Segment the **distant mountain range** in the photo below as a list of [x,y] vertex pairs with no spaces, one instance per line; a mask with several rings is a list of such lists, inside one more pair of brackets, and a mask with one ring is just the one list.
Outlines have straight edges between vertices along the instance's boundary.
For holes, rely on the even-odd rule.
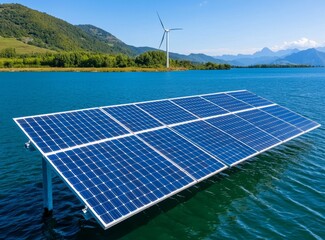
[[[155,51],[159,49],[149,47],[137,47],[126,44],[112,34],[95,26],[87,24],[83,25],[73,25],[67,22],[44,13],[31,9],[19,4],[0,4],[0,37],[9,38],[14,38],[22,42],[42,48],[57,51],[87,51],[114,54],[122,53],[131,56],[136,56],[147,51]],[[170,57],[177,60],[184,60],[203,63],[209,62],[218,63],[228,63],[235,66],[246,66],[260,64],[303,64],[317,66],[325,66],[325,47],[315,49],[310,49],[301,51],[297,49],[290,49],[274,52],[268,48],[264,48],[256,53],[248,55],[241,54],[235,55],[209,56],[204,54],[193,54],[186,55],[175,53],[170,53]]]
[[300,64],[316,66],[325,66],[325,62],[323,56],[325,51],[325,47],[314,49],[315,48],[305,50],[293,49],[281,50],[275,52],[266,47],[261,50],[250,55],[245,55],[241,54],[235,55],[227,55],[217,56],[216,58],[227,61],[229,64],[237,66],[248,66],[262,64],[291,64],[295,65]]
[[313,48],[305,50],[301,51],[300,51],[284,57],[276,60],[274,63],[277,64],[300,64],[316,66],[325,66],[325,52],[322,52],[317,50]]

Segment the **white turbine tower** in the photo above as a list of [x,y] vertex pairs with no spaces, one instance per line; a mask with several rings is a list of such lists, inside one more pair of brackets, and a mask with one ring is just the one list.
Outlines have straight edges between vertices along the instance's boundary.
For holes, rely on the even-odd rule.
[[163,23],[158,13],[157,11],[157,14],[161,24],[164,31],[161,42],[159,46],[159,50],[164,40],[166,34],[166,55],[167,59],[166,63],[166,67],[169,68],[169,35],[170,31],[179,30],[184,30],[181,28],[175,28],[167,29],[165,28]]

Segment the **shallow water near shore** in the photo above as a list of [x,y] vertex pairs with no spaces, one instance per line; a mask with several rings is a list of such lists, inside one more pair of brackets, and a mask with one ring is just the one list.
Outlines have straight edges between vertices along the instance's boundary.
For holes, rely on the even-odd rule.
[[[0,239],[242,239],[325,239],[325,141],[324,137],[325,113],[325,68],[305,68],[303,69],[234,69],[227,71],[198,71],[135,73],[75,73],[60,72],[23,73],[0,73]],[[82,206],[79,201],[57,176],[53,180],[54,213],[50,219],[42,216],[43,212],[41,155],[37,152],[26,152],[23,146],[27,139],[11,119],[16,117],[149,100],[235,90],[246,89],[302,114],[322,124],[320,128],[253,158],[231,169],[225,171],[105,231],[93,220],[85,221],[81,213]]]

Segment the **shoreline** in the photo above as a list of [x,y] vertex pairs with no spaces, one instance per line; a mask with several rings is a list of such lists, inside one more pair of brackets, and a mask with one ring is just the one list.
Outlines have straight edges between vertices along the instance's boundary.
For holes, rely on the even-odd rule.
[[158,72],[179,71],[184,71],[188,70],[184,68],[172,68],[168,69],[164,68],[140,68],[136,67],[116,68],[67,68],[47,67],[42,67],[38,68],[0,68],[0,72]]

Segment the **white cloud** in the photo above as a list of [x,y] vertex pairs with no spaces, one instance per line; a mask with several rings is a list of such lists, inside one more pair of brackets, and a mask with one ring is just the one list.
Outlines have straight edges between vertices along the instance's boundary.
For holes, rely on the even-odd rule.
[[319,47],[323,44],[321,44],[313,40],[304,37],[298,40],[288,42],[286,41],[282,44],[273,46],[271,49],[275,51],[287,49],[291,49],[296,48],[301,49],[314,48]]
[[206,1],[201,1],[199,4],[200,7],[202,7],[208,4],[208,1],[204,0]]

